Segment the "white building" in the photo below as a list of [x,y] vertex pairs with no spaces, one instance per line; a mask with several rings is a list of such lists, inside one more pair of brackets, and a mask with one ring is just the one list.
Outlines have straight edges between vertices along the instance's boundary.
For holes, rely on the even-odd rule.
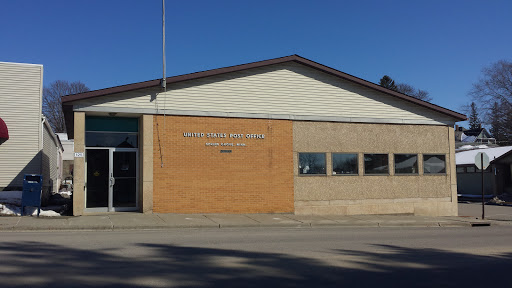
[[68,139],[67,133],[56,133],[60,140],[62,144],[63,150],[64,148],[63,154],[62,161],[63,159],[62,168],[62,175],[61,179],[70,181],[68,180],[72,179],[74,158],[74,139]]
[[0,142],[0,190],[21,190],[23,183],[24,174],[43,174],[43,195],[47,196],[50,192],[58,190],[61,180],[62,146],[59,140],[42,114],[42,91],[43,65],[0,62],[0,117],[5,124],[9,134],[7,139]]

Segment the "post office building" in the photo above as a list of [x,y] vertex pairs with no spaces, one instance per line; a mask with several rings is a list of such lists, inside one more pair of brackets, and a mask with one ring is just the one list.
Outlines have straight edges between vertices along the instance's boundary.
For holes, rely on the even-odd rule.
[[144,213],[284,213],[307,214],[378,214],[457,215],[454,124],[466,119],[465,115],[391,90],[296,55],[167,78],[165,87],[160,79],[115,87],[62,97],[69,139],[74,138],[74,214],[123,211],[138,211]]

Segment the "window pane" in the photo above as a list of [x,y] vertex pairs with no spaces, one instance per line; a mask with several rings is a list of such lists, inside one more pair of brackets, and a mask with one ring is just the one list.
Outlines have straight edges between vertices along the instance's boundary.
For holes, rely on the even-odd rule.
[[[437,173],[446,173],[445,162],[445,155],[425,155],[423,156],[424,168],[424,174]],[[457,173],[463,173],[464,171],[464,167],[457,167]]]
[[466,167],[467,171],[466,169],[467,173],[474,173],[476,168],[477,167]]
[[389,169],[388,168],[388,155],[386,154],[364,154],[364,158],[365,174],[388,174]]
[[113,207],[136,207],[136,178],[122,178],[115,180],[115,184],[113,188]]
[[[456,170],[457,173],[464,173],[465,170],[464,167],[457,167]],[[427,173],[426,171],[425,173]]]
[[85,127],[86,131],[106,131],[129,132],[138,132],[138,118],[113,117],[88,116],[86,116],[85,123]]
[[417,154],[395,154],[394,157],[394,161],[395,173],[398,174],[417,174],[418,172],[418,159]]
[[105,147],[128,148],[138,148],[138,137],[137,133],[123,133],[101,132],[86,132],[86,137],[85,141],[86,143],[86,147]]
[[299,153],[299,174],[326,174],[325,163],[325,153]]
[[340,175],[347,174],[358,174],[358,158],[357,154],[333,154],[332,158],[333,162],[333,174],[337,174],[335,175],[342,174]]
[[131,177],[135,178],[137,173],[136,166],[136,153],[134,152],[115,151],[113,155],[113,159],[112,168],[114,178],[123,177]]

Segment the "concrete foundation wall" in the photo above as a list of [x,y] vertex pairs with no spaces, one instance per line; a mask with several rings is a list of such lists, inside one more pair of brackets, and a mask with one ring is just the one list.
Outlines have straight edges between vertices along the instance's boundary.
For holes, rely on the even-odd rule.
[[[453,129],[445,126],[374,124],[307,122],[293,121],[294,180],[295,214],[344,214],[348,215],[365,214],[408,214],[437,216],[446,215],[457,215],[457,208]],[[298,175],[298,152],[319,152],[326,153],[326,175],[310,176]],[[332,175],[332,165],[331,154],[336,153],[357,153],[359,157],[359,175],[351,176]],[[389,155],[390,175],[364,175],[363,153],[384,153]],[[395,175],[393,170],[394,162],[393,153],[418,154],[418,163],[419,173],[415,175]],[[446,159],[446,175],[423,175],[423,154],[444,154]]]

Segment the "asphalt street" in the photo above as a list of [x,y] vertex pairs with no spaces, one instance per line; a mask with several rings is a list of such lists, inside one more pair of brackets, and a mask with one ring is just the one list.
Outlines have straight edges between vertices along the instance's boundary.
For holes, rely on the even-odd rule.
[[512,268],[512,226],[492,227],[445,228],[351,228],[345,227],[305,228],[280,228],[172,229],[163,231],[27,232],[0,232],[0,285],[6,287],[202,287],[432,287],[509,287],[508,273]]

